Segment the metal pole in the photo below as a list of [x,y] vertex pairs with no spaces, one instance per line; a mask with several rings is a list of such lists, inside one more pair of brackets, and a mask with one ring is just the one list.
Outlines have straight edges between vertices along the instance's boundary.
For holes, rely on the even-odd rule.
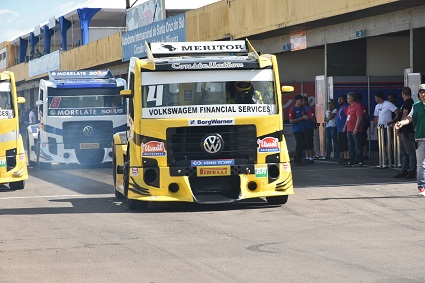
[[379,163],[378,167],[381,168],[385,168],[385,154],[384,135],[384,130],[383,125],[378,125],[378,145],[379,159]]
[[388,159],[388,166],[391,168],[393,165],[393,163],[391,151],[392,136],[391,133],[391,127],[387,126],[386,130],[387,132],[387,141],[386,148]]
[[400,143],[398,135],[396,130],[394,126],[393,129],[393,139],[394,157],[394,167],[398,168],[401,167],[400,156]]

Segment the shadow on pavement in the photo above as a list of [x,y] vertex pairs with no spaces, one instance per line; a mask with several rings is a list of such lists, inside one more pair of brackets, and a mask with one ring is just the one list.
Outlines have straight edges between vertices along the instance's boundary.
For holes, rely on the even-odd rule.
[[391,168],[377,168],[376,165],[369,163],[365,163],[363,167],[347,167],[339,165],[337,162],[331,161],[321,161],[316,160],[314,164],[309,164],[306,166],[291,166],[293,173],[293,178],[294,188],[313,187],[347,186],[379,185],[380,184],[402,184],[409,183],[416,184],[416,179],[397,179],[393,178],[393,175],[397,174],[398,170]]
[[[0,209],[0,215],[37,215],[60,214],[70,214],[109,213],[189,213],[198,212],[221,211],[252,209],[279,208],[279,205],[269,205],[265,200],[258,198],[257,199],[245,200],[236,203],[228,204],[203,205],[191,203],[165,202],[154,202],[150,203],[147,210],[139,210],[130,211],[125,202],[118,200],[114,197],[85,197],[79,197],[63,199],[48,199],[56,206],[46,207],[16,208],[9,208]],[[58,207],[57,204],[62,204],[67,206]]]

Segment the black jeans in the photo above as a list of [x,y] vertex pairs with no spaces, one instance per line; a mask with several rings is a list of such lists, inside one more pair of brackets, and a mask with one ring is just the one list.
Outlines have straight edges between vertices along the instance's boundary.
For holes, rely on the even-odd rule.
[[305,136],[304,132],[296,132],[294,133],[296,144],[295,156],[294,159],[295,163],[301,163],[304,151],[305,145]]

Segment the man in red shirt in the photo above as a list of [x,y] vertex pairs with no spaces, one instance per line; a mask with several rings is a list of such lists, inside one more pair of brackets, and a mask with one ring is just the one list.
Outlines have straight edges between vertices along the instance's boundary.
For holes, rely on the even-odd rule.
[[348,107],[346,125],[345,123],[344,129],[347,133],[349,152],[349,161],[346,166],[349,167],[353,167],[357,163],[359,167],[363,166],[363,142],[362,135],[363,129],[362,125],[363,109],[361,105],[357,101],[358,97],[355,92],[351,92],[347,94],[347,101],[349,105]]

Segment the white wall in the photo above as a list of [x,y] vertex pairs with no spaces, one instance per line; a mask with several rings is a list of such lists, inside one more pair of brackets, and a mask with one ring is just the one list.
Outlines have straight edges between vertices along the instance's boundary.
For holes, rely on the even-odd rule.
[[324,66],[324,49],[305,49],[307,50],[293,51],[289,51],[277,54],[278,65],[279,69],[280,77],[281,82],[288,82],[315,81],[315,76],[319,75],[323,75],[325,71]]
[[103,28],[91,27],[89,30],[89,43],[90,43],[99,39],[104,38],[117,33],[125,30],[125,28],[115,27],[109,27]]
[[404,69],[409,68],[410,64],[410,41],[409,37],[397,36],[386,37],[375,37],[367,38],[367,75],[372,76],[404,76]]

